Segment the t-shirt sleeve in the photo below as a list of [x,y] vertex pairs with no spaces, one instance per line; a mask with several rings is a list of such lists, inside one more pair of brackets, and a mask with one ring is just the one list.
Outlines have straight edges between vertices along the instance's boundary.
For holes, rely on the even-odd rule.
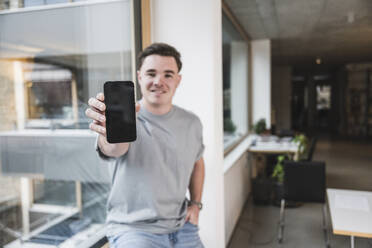
[[195,161],[196,163],[201,157],[202,159],[203,155],[205,148],[203,141],[203,129],[202,124],[199,118],[197,118],[196,130],[197,134],[197,144],[198,150],[197,155]]

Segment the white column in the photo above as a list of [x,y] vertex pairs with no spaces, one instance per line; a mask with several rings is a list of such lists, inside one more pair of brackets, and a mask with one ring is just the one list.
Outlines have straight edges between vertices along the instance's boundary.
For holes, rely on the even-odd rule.
[[33,200],[32,179],[22,177],[20,182],[21,184],[21,201],[22,217],[23,235],[28,235],[30,232],[30,219],[29,210],[31,207]]
[[16,60],[13,64],[14,79],[15,101],[17,117],[17,128],[20,129],[24,129],[25,125],[26,112],[25,107],[25,102],[24,83],[23,74],[22,63]]
[[19,0],[10,0],[9,5],[10,9],[12,9],[19,8],[21,4],[20,5],[21,1]]
[[175,98],[175,104],[192,111],[200,117],[204,128],[203,136],[206,149],[204,155],[206,166],[206,177],[203,195],[204,208],[201,212],[199,223],[201,239],[206,247],[220,248],[225,247],[224,204],[224,195],[223,146],[223,120],[222,97],[222,37],[221,2],[213,0],[157,0],[152,2],[152,38],[154,42],[165,42],[174,46],[180,51],[184,67],[181,72],[183,77]]
[[271,120],[271,45],[270,40],[256,40],[251,42],[252,48],[252,111],[252,115],[253,123],[257,122],[260,118],[265,118],[267,127],[270,128]]

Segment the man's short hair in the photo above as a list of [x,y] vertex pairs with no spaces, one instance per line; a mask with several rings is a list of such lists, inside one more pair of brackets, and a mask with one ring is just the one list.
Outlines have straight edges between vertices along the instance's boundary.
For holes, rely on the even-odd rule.
[[163,43],[153,43],[144,50],[138,55],[138,69],[140,69],[146,57],[152,55],[169,56],[174,58],[176,62],[178,68],[178,72],[180,71],[182,67],[182,63],[180,58],[181,56],[179,52],[173,47],[167,44]]

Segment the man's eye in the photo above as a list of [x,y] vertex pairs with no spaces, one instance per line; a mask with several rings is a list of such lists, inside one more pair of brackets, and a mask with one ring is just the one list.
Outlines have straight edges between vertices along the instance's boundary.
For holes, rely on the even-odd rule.
[[155,77],[155,74],[153,73],[148,73],[147,76],[151,77]]
[[172,75],[170,74],[166,74],[165,77],[168,78],[172,78]]

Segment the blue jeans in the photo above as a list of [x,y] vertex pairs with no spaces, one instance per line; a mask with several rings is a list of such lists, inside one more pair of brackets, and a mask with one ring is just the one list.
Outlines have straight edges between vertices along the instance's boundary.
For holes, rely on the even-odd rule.
[[188,222],[181,228],[181,229],[175,232],[168,234],[155,234],[147,232],[139,231],[128,231],[123,233],[119,235],[108,237],[110,244],[110,248],[204,248],[199,236],[198,231],[199,231],[198,227]]

